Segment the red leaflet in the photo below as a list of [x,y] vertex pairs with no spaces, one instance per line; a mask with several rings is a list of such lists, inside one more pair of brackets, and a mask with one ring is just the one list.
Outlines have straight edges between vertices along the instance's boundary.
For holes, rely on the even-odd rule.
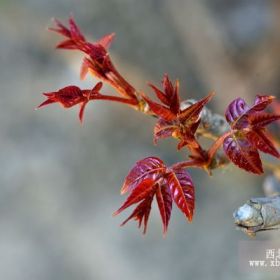
[[253,106],[249,109],[248,113],[253,113],[259,111],[263,111],[268,105],[272,103],[275,98],[274,96],[262,95],[257,95],[254,102]]
[[160,101],[168,107],[169,107],[170,111],[175,115],[179,113],[180,107],[179,87],[179,81],[177,80],[175,81],[175,85],[173,86],[167,74],[165,74],[162,83],[163,88],[163,92],[155,86],[151,84],[149,84],[155,92]]
[[279,153],[275,147],[274,146],[272,142],[266,134],[265,129],[254,129],[246,135],[249,142],[253,144],[255,147],[256,148],[263,152],[271,155],[277,157],[279,157]]
[[147,229],[147,225],[151,209],[151,205],[153,200],[154,193],[153,191],[149,194],[148,194],[146,198],[140,203],[139,204],[132,213],[121,225],[122,226],[126,224],[129,220],[133,218],[137,221],[138,221],[138,227],[140,228],[142,224],[143,218],[144,220],[144,225],[143,234],[145,234]]
[[193,183],[190,176],[187,171],[181,169],[174,172],[170,173],[168,177],[168,182],[172,197],[175,202],[180,210],[181,210],[189,221],[192,221],[193,213],[195,205],[195,196]]
[[170,191],[167,185],[162,187],[157,188],[156,192],[156,196],[157,202],[161,217],[163,226],[163,233],[164,235],[167,231],[169,222],[171,216],[172,206],[172,199]]
[[248,120],[250,125],[255,128],[261,128],[267,125],[268,125],[273,122],[277,121],[279,119],[279,115],[267,113],[260,112],[260,113],[251,114],[248,116]]
[[165,173],[166,169],[166,167],[161,159],[160,159],[156,157],[147,157],[137,162],[126,177],[123,185],[121,189],[121,194],[134,190],[137,185],[142,181],[145,179],[150,178],[154,180],[155,182],[159,178],[162,173]]
[[91,96],[98,93],[102,85],[102,83],[98,83],[91,91],[89,90],[81,90],[79,87],[75,86],[68,86],[57,91],[58,92],[43,93],[47,98],[47,100],[40,104],[37,108],[40,108],[46,105],[53,103],[57,103],[61,104],[64,108],[69,108],[78,104],[80,104],[80,107],[79,118],[82,123],[83,119],[84,111],[86,105],[90,99]]
[[134,188],[129,196],[125,202],[114,214],[115,215],[119,214],[121,212],[128,207],[132,205],[141,201],[151,194],[155,189],[157,182],[152,179],[148,178],[147,178],[143,180]]
[[40,108],[53,103],[58,103],[65,108],[69,108],[74,106],[78,104],[80,105],[79,118],[82,123],[83,119],[85,107],[89,101],[96,100],[105,100],[122,103],[134,106],[138,103],[134,100],[120,97],[104,95],[100,93],[102,86],[102,82],[98,82],[93,89],[89,89],[83,90],[76,86],[68,86],[61,89],[57,91],[48,93],[42,93],[48,98],[36,108]]
[[154,102],[147,97],[143,94],[142,95],[143,99],[147,102],[151,111],[155,113],[155,115],[167,121],[171,121],[175,119],[176,119],[176,115],[167,107],[159,104],[155,102]]
[[214,93],[210,93],[209,95],[195,103],[191,105],[185,109],[180,111],[180,113],[179,117],[180,121],[189,122],[196,122],[199,118],[201,116],[199,116],[204,106],[211,100],[214,95]]
[[130,194],[124,203],[114,214],[115,216],[132,205],[138,203],[138,205],[132,213],[122,224],[123,225],[129,220],[133,218],[139,221],[139,228],[141,225],[144,218],[144,233],[146,232],[147,224],[151,207],[151,205],[154,195],[156,198],[162,221],[164,234],[166,233],[171,215],[172,207],[172,200],[176,203],[178,207],[190,221],[192,220],[194,205],[194,189],[192,181],[188,173],[180,168],[175,170],[166,167],[160,159],[155,157],[149,157],[137,162],[128,175],[122,188],[122,193],[129,191]]
[[115,35],[114,33],[109,34],[103,37],[97,41],[93,43],[88,42],[85,38],[77,25],[72,17],[70,17],[69,22],[69,28],[65,26],[59,21],[55,20],[56,27],[50,28],[50,30],[58,33],[63,36],[67,38],[67,39],[58,44],[57,48],[61,49],[78,50],[83,52],[88,56],[83,59],[80,76],[83,79],[89,71],[98,78],[108,83],[112,86],[123,96],[131,99],[137,101],[136,91],[120,74],[116,69],[113,64],[107,49],[108,49]]
[[172,136],[172,135],[178,128],[176,124],[175,123],[173,124],[161,118],[159,118],[154,128],[154,144],[157,144],[158,140],[161,139],[167,138]]
[[231,136],[228,136],[224,141],[223,145],[224,149],[225,152],[230,160],[239,167],[249,172],[256,173],[254,174],[259,174],[263,173],[262,163],[261,162],[258,151],[257,150],[246,138],[242,139],[235,138]]
[[265,113],[263,110],[273,101],[274,97],[270,96],[262,96],[258,95],[252,107],[249,107],[243,99],[239,98],[235,99],[228,107],[225,114],[227,120],[231,126],[232,133],[224,139],[223,147],[225,152],[231,161],[242,169],[257,174],[263,173],[262,164],[259,155],[258,150],[276,157],[280,157],[279,153],[269,138],[266,134],[265,126],[275,121],[280,119],[280,115]]
[[60,103],[63,107],[68,108],[80,103],[85,100],[85,95],[84,97],[83,92],[79,87],[75,86],[68,86],[56,91],[58,92],[43,93],[47,98],[47,100],[39,105],[37,108],[40,108],[51,103]]

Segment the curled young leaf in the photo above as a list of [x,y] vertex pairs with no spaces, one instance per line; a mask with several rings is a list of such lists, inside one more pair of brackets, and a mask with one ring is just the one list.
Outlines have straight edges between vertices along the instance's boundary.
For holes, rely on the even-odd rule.
[[275,121],[280,120],[280,115],[264,112],[264,109],[273,101],[274,97],[257,95],[254,103],[250,108],[243,99],[238,98],[231,102],[226,111],[225,115],[227,120],[231,126],[231,135],[225,138],[223,146],[226,154],[232,162],[244,170],[258,174],[264,173],[263,172],[262,164],[259,155],[258,150],[276,157],[279,158],[279,153],[270,139],[266,130],[265,127]]
[[260,112],[264,110],[274,99],[274,97],[272,96],[261,95],[257,95],[255,99],[254,103],[250,108],[247,104],[244,99],[240,98],[238,98],[232,101],[229,105],[225,113],[225,116],[229,124],[231,124],[232,128],[236,128],[238,129],[243,128],[243,127],[248,125],[248,122],[250,118],[254,118],[255,116],[260,114]]
[[228,105],[225,115],[226,119],[230,124],[237,120],[238,118],[248,111],[249,108],[244,99],[240,98],[238,98],[234,100]]

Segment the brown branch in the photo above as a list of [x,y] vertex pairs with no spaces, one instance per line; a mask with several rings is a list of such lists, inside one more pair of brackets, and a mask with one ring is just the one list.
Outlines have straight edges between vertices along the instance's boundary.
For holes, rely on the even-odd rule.
[[243,230],[247,234],[250,236],[255,236],[257,232],[275,229],[278,229],[277,226],[280,226],[280,195],[272,197],[267,197],[253,198],[248,201],[242,206],[237,209],[233,214],[235,222],[239,229]]
[[242,206],[237,209],[233,214],[234,219],[236,226],[250,236],[255,236],[257,232],[271,230],[280,228],[280,181],[273,175],[269,175],[265,180],[263,186],[264,191],[267,197],[253,198],[248,201]]

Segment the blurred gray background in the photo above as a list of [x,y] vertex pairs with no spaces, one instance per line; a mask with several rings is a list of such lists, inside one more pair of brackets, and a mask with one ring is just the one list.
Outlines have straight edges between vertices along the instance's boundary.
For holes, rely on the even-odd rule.
[[[147,235],[143,237],[133,221],[122,228],[118,226],[131,210],[114,218],[110,215],[120,206],[124,198],[118,194],[124,178],[135,161],[150,155],[159,156],[169,164],[186,158],[185,152],[177,153],[175,140],[161,141],[158,147],[152,145],[152,132],[155,121],[122,106],[97,102],[87,107],[83,127],[78,123],[77,108],[62,110],[57,104],[38,111],[33,110],[43,99],[41,92],[56,90],[72,83],[86,88],[92,86],[94,80],[78,81],[81,55],[75,52],[55,51],[54,47],[60,37],[46,31],[53,16],[65,21],[71,12],[86,35],[94,40],[109,32],[116,32],[117,36],[111,48],[111,55],[125,77],[141,90],[147,90],[146,82],[150,81],[159,84],[163,74],[168,72],[172,79],[179,78],[181,82],[181,95],[185,98],[201,98],[211,91],[217,91],[211,106],[216,112],[223,113],[227,104],[235,97],[240,96],[252,103],[255,93],[279,94],[280,68],[280,1],[164,0],[139,1],[135,0],[21,0],[16,1],[0,0],[0,144],[0,280],[76,280],[147,279],[152,280],[177,279],[279,279],[279,275],[259,273],[244,274],[238,270],[238,241],[249,239],[233,226],[232,211],[251,197],[262,195],[261,185],[263,178],[248,174],[231,166],[209,177],[201,171],[191,170],[196,187],[196,213],[192,224],[188,224],[181,213],[174,208],[167,238],[162,238],[160,217],[155,206],[152,212]],[[258,236],[258,240],[271,238],[271,234],[265,233]]]

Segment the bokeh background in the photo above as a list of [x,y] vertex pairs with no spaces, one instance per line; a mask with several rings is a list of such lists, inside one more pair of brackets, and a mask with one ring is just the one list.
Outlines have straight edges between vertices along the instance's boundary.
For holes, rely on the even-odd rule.
[[[196,186],[196,214],[192,224],[188,224],[181,213],[174,208],[167,238],[162,238],[160,218],[156,208],[152,212],[147,236],[142,236],[133,221],[123,228],[118,225],[131,211],[114,218],[110,214],[119,207],[124,198],[118,195],[123,179],[134,162],[149,155],[159,156],[169,164],[186,158],[185,152],[177,153],[175,140],[162,141],[156,148],[152,143],[153,120],[117,104],[94,103],[87,107],[84,126],[80,125],[77,118],[77,108],[62,110],[57,104],[38,111],[33,110],[43,100],[41,92],[55,90],[70,84],[89,87],[95,82],[90,78],[82,82],[78,79],[81,55],[75,52],[55,51],[54,47],[59,37],[46,31],[53,16],[65,21],[71,12],[87,36],[92,39],[96,39],[107,33],[114,31],[118,34],[111,48],[112,57],[125,77],[141,90],[147,90],[146,82],[150,81],[159,84],[163,74],[168,72],[173,79],[179,78],[181,82],[181,93],[184,98],[201,98],[211,91],[217,91],[211,106],[216,112],[223,113],[226,105],[235,97],[240,96],[252,103],[255,93],[279,95],[280,77],[280,1],[166,0],[141,1],[137,0],[0,0],[0,144],[0,280],[61,280],[162,279],[279,279],[279,274],[253,273],[247,274],[238,270],[238,241],[249,239],[241,232],[235,230],[232,217],[233,210],[251,197],[262,195],[261,185],[263,177],[252,176],[231,166],[209,177],[202,172],[191,170]],[[257,240],[272,238],[270,233],[258,235]]]

